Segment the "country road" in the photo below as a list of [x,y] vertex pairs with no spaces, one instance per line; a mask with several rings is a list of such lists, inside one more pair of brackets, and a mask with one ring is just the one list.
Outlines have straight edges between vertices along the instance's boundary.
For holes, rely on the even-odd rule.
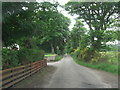
[[76,64],[74,61],[71,56],[66,56],[61,60],[57,62],[51,62],[47,64],[48,66],[44,69],[35,74],[28,78],[13,86],[12,88],[118,88],[118,78],[117,76],[107,72],[95,70],[96,69],[92,69]]

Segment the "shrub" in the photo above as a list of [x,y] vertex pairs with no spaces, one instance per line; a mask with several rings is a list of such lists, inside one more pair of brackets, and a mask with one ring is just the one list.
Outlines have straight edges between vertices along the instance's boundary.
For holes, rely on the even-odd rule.
[[22,65],[24,65],[35,62],[36,61],[42,60],[44,57],[44,51],[40,50],[35,48],[36,49],[27,49],[23,48],[18,51],[16,49],[15,51],[8,49],[3,49],[2,52],[2,59],[3,69],[14,67]]
[[29,56],[26,58],[30,59],[31,63],[37,61],[45,59],[44,58],[44,51],[37,49],[31,49],[30,52],[31,52]]
[[19,61],[21,64],[25,64],[32,63],[36,61],[42,60],[44,57],[44,51],[37,49],[23,49],[19,50],[19,56],[18,54],[19,60]]
[[64,57],[60,55],[61,56],[57,56],[55,59],[55,61],[58,61],[62,59]]
[[90,48],[86,47],[86,48],[80,51],[80,59],[81,59],[85,61],[90,61],[91,60],[91,56],[92,54]]
[[74,57],[80,59],[78,60],[90,61],[92,59],[95,52],[89,48],[87,47],[82,50],[79,46],[78,48],[74,50]]
[[22,49],[24,48],[20,49],[18,53],[19,63],[23,64],[22,65],[30,63],[29,59],[30,60],[29,58],[28,60],[28,56],[30,55],[30,50],[28,49]]
[[18,51],[14,51],[6,48],[2,50],[2,59],[3,69],[8,68],[14,67],[20,65],[18,61],[18,57],[17,54],[18,56]]
[[[103,58],[104,53],[102,56],[98,51],[94,51],[93,57],[91,59],[91,63],[97,63],[102,60],[100,59]],[[104,58],[102,61],[105,60]]]
[[[118,57],[117,52],[109,52],[111,51],[107,52],[98,52],[96,51],[93,58],[91,59],[91,63],[106,63],[111,64],[118,65]],[[115,55],[115,53],[116,53],[116,54]]]

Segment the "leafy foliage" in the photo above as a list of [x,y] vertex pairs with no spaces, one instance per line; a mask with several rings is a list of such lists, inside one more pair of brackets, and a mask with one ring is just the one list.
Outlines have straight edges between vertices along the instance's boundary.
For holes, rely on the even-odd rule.
[[15,50],[6,49],[3,49],[2,52],[2,59],[3,69],[14,67],[22,65],[24,65],[32,63],[36,61],[43,60],[44,56],[44,52],[38,49],[22,49],[18,51],[17,50],[13,51]]
[[17,57],[18,53],[19,52],[8,49],[3,49],[2,52],[2,60],[3,68],[8,68],[18,66],[20,65],[18,59],[18,55]]
[[75,49],[80,48],[83,50],[85,48],[89,45],[89,36],[86,34],[84,33],[87,32],[86,28],[85,28],[83,23],[79,20],[77,20],[71,32],[70,33],[70,34],[67,41],[68,41],[65,47],[65,52],[68,53],[74,52]]
[[[14,44],[18,44],[20,48],[19,49],[18,51],[14,51],[7,49],[6,52],[3,48],[3,56],[4,54],[3,61],[3,67],[6,68],[17,66],[22,64],[26,64],[31,63],[35,61],[42,60],[44,56],[44,51],[50,53],[50,52],[62,54],[63,52],[64,46],[66,42],[65,41],[66,38],[69,33],[69,31],[68,27],[70,23],[70,19],[66,17],[57,10],[57,7],[60,5],[56,2],[57,3],[53,4],[49,2],[43,2],[39,3],[35,2],[4,2],[2,6],[3,12],[2,11],[3,16],[2,19],[2,27],[3,27],[2,31],[2,35],[3,47],[10,47],[12,48],[16,45]],[[59,47],[59,50],[56,48]],[[7,62],[7,66],[6,64]]]
[[[2,24],[3,22],[2,27],[3,27],[2,29],[3,37],[2,35],[3,39],[3,46],[9,46],[15,43],[16,41],[17,40],[18,40],[23,37],[27,37],[32,35],[31,34],[33,31],[33,25],[32,21],[30,24],[31,19],[34,14],[33,12],[29,10],[31,6],[31,2],[30,4],[23,2],[25,3],[12,2],[10,3],[6,2],[1,6],[3,6],[3,10],[1,11],[3,11],[2,15],[3,14]],[[23,10],[22,7],[26,7],[27,5],[28,7],[29,9],[26,10]]]
[[[70,23],[70,19],[66,17],[57,10],[57,7],[60,5],[57,3],[53,4],[49,2],[36,3],[30,2],[32,3],[23,2],[25,3],[16,3],[12,2],[14,3],[4,3],[3,6],[3,27],[3,46],[5,46],[6,47],[16,43],[21,43],[21,39],[24,43],[26,37],[29,38],[36,37],[37,42],[38,40],[37,46],[44,48],[44,45],[47,44],[48,44],[47,47],[49,47],[45,50],[49,50],[46,52],[50,52],[52,51],[56,52],[57,51],[56,47],[59,46],[59,48],[63,51],[65,43],[64,39],[67,38],[68,33],[69,31],[68,27]],[[18,7],[16,6],[17,4],[18,6]],[[10,5],[11,7],[11,8],[9,7]],[[25,8],[27,9],[22,9]],[[22,43],[21,45],[23,45]],[[21,5],[18,5],[19,4]],[[5,7],[6,6],[8,7]],[[16,7],[18,8],[15,8]]]
[[18,56],[21,64],[27,64],[32,63],[36,61],[42,60],[44,57],[44,51],[42,51],[38,49],[22,49],[18,51]]
[[[117,37],[111,38],[114,36],[106,33],[104,32],[107,32],[108,28],[110,28],[110,27],[114,22],[118,20],[118,10],[119,12],[118,6],[118,2],[108,2],[110,3],[106,2],[69,2],[65,5],[65,9],[69,11],[72,15],[76,14],[78,15],[78,19],[81,19],[88,24],[90,30],[89,32],[90,38],[89,36],[90,41],[90,45],[93,50],[95,50],[99,51],[105,47],[106,47],[106,44],[102,44],[101,42],[105,42],[105,43],[110,40],[112,40],[112,41],[118,38],[115,38]],[[94,39],[97,38],[97,40]]]
[[118,70],[119,70],[117,65],[115,64],[111,64],[107,62],[100,62],[96,64],[92,64],[88,62],[86,62],[79,60],[73,56],[72,57],[74,58],[75,62],[81,65],[88,67],[94,68],[100,70],[102,70],[113,73],[117,75],[118,75]]
[[57,56],[55,59],[55,61],[58,61],[62,59],[64,57],[60,55],[61,56]]

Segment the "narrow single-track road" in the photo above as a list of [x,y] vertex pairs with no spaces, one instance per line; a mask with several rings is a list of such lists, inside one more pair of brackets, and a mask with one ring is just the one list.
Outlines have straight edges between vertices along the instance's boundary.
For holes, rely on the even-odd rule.
[[92,69],[76,64],[72,57],[68,55],[61,60],[57,62],[51,62],[47,64],[48,66],[44,69],[41,71],[40,71],[32,76],[28,78],[13,86],[12,88],[118,88],[118,76],[114,75],[113,74],[102,71],[97,71],[99,70]]

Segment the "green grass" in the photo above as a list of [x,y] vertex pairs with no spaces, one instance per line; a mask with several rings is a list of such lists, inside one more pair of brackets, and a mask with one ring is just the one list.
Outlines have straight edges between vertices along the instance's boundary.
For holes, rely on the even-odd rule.
[[56,54],[46,54],[48,55],[44,55],[47,56],[56,56]]
[[113,74],[118,75],[118,65],[107,63],[103,62],[105,63],[100,62],[102,63],[92,64],[88,62],[85,62],[81,60],[76,59],[74,56],[72,56],[75,62],[78,64],[88,67],[100,70],[102,70],[113,73]]
[[107,62],[112,63],[118,64],[118,56],[119,52],[111,51],[107,51],[109,52],[104,53],[106,52],[99,52],[102,54],[106,54],[107,58],[108,56]]
[[61,54],[59,57],[58,55],[55,59],[55,61],[58,61],[62,59],[63,57]]

